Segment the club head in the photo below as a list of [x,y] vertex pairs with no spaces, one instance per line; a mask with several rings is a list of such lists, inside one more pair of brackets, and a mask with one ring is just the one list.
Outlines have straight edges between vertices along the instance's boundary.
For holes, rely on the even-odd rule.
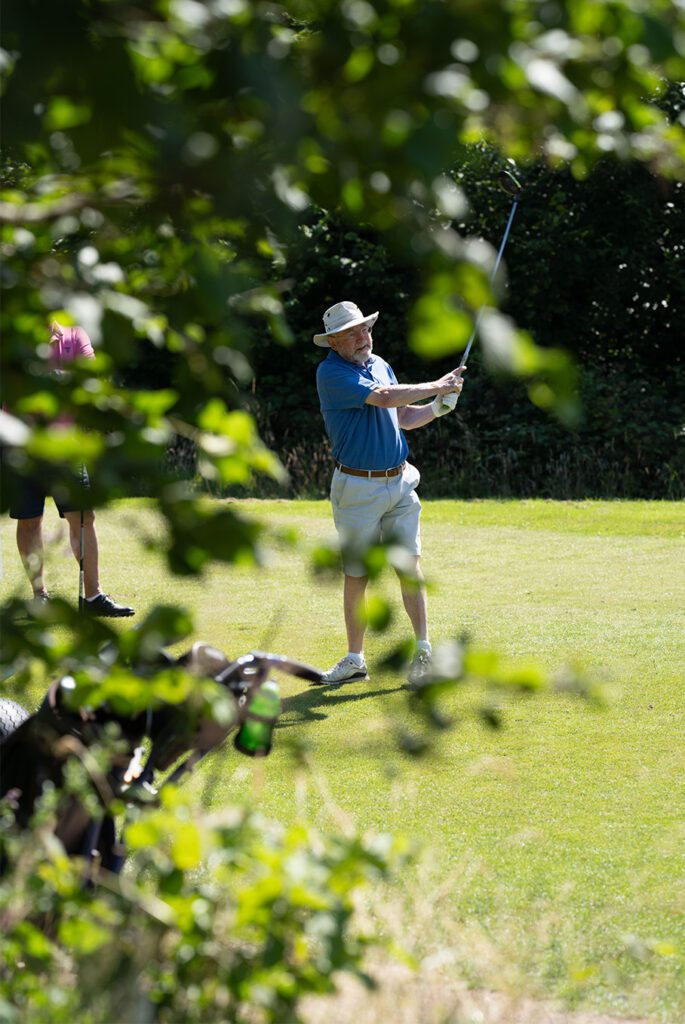
[[521,183],[511,170],[502,168],[498,174],[497,183],[501,189],[513,198],[519,198],[523,187]]

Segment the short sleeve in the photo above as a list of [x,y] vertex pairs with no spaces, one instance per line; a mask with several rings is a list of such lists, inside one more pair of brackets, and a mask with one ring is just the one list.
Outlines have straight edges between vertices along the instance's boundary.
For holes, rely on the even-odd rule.
[[368,395],[377,388],[377,382],[365,376],[353,366],[329,366],[324,361],[319,368],[317,375],[317,383],[322,411],[330,411],[346,409],[360,409],[365,405]]
[[83,357],[94,358],[95,354],[90,338],[84,328],[76,326],[73,330],[73,340],[75,348],[75,357]]

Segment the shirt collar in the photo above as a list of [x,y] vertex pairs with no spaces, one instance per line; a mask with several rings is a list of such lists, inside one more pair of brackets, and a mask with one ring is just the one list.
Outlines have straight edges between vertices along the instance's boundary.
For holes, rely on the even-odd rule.
[[332,349],[329,351],[329,357],[342,363],[347,366],[354,366],[364,370],[370,370],[376,357],[375,353],[372,353],[365,363],[359,364],[345,359]]

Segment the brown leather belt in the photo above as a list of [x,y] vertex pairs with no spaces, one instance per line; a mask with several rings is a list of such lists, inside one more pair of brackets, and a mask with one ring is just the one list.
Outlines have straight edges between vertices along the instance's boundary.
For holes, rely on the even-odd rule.
[[402,473],[405,463],[395,467],[388,470],[366,470],[351,468],[336,462],[336,468],[343,473],[354,476],[368,478],[379,478],[394,477]]

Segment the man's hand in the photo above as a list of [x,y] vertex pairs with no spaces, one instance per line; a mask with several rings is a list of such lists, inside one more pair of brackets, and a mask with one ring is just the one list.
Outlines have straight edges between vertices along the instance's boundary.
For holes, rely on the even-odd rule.
[[443,396],[452,393],[460,394],[463,384],[462,372],[466,369],[466,365],[461,365],[456,369],[446,374],[441,378],[434,382],[435,392],[437,396]]
[[[431,407],[435,417],[437,418],[451,411],[455,408],[463,386],[463,378],[461,374],[467,367],[463,365],[457,369],[446,375],[440,379],[441,389],[431,404]],[[442,389],[443,385],[450,388],[444,391]]]
[[436,397],[431,404],[431,407],[435,417],[437,418],[453,410],[456,406],[459,396],[458,392],[452,392],[446,395]]

